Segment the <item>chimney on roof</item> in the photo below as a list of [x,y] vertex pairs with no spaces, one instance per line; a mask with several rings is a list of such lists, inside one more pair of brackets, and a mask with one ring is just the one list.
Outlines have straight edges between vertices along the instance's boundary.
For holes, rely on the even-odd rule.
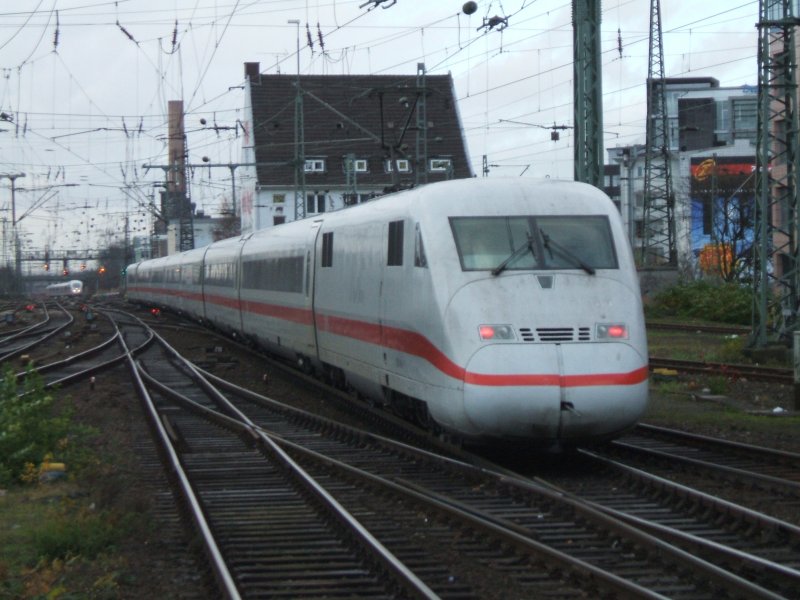
[[250,80],[251,84],[260,83],[260,62],[245,62],[245,76]]

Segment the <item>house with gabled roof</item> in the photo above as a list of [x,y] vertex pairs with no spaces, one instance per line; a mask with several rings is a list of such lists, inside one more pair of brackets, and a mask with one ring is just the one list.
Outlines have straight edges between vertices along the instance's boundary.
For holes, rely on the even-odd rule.
[[259,63],[245,63],[245,94],[243,150],[242,163],[237,170],[239,188],[237,212],[241,215],[242,234],[364,202],[388,192],[448,179],[473,177],[451,75],[427,75],[422,64],[418,65],[417,73],[408,75],[310,75],[260,74]]

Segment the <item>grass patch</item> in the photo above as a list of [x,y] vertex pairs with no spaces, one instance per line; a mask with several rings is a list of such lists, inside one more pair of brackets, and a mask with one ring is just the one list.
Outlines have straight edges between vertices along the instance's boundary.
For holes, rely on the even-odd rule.
[[114,554],[117,547],[151,526],[136,503],[139,497],[91,450],[98,431],[78,423],[74,418],[75,404],[68,400],[57,404],[51,391],[45,389],[36,373],[29,373],[24,383],[25,395],[20,396],[18,382],[12,371],[7,367],[0,382],[0,598],[117,598],[127,570],[122,558]]
[[125,566],[113,557],[113,552],[127,537],[142,527],[138,514],[96,510],[86,497],[75,499],[75,486],[71,481],[33,486],[18,486],[5,492],[0,499],[0,586],[0,598],[117,598],[120,585],[125,586]]

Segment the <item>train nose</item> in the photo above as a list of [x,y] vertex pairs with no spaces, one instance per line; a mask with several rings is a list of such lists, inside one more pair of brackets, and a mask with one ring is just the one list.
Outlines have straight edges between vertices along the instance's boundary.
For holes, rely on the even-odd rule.
[[642,416],[647,404],[647,361],[628,344],[586,344],[497,344],[483,347],[470,358],[465,376],[464,403],[466,415],[478,435],[517,438],[535,437],[544,439],[581,442],[612,437],[630,427]]
[[558,355],[555,346],[520,347],[516,344],[498,344],[483,347],[473,355],[467,366],[464,388],[464,406],[466,415],[478,435],[504,437],[556,439],[559,431],[561,406],[561,396]]

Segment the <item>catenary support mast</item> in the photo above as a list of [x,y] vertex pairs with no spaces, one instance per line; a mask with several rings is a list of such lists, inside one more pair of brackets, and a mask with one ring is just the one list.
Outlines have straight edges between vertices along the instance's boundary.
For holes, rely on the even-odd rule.
[[603,189],[603,165],[602,76],[600,31],[601,15],[601,0],[573,0],[574,105],[575,140],[574,147],[574,180],[591,184],[599,188]]
[[650,34],[649,63],[647,83],[647,112],[645,158],[644,203],[644,219],[640,264],[647,266],[677,266],[677,255],[674,208],[675,201],[672,183],[665,86],[660,0],[650,0]]
[[798,328],[798,303],[800,299],[800,231],[798,221],[798,176],[800,169],[798,162],[798,99],[795,31],[800,21],[797,14],[796,0],[760,0],[758,28],[759,37],[758,60],[759,65],[757,146],[756,151],[756,206],[753,263],[753,326],[751,346],[762,347],[771,341],[787,341]]

